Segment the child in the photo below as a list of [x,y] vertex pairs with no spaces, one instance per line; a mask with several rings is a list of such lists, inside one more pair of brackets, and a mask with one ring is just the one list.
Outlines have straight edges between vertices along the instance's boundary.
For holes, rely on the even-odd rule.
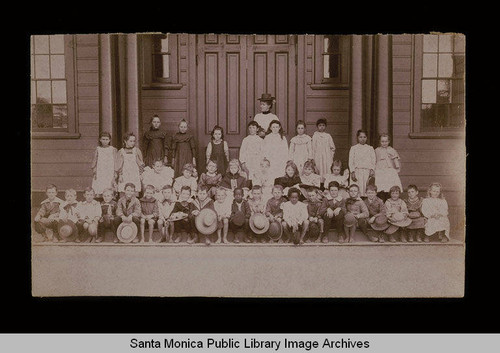
[[308,199],[308,194],[307,190],[309,186],[315,187],[319,189],[321,184],[321,176],[315,173],[314,172],[314,164],[312,161],[309,161],[305,162],[301,176],[301,184],[303,184],[308,187],[301,187],[301,188],[302,193],[306,199]]
[[262,139],[256,134],[259,128],[259,124],[255,121],[250,121],[247,128],[248,130],[248,135],[242,141],[239,154],[239,160],[242,166],[242,170],[247,174],[247,178],[249,181],[253,174],[257,172],[260,166],[260,162],[262,158]]
[[143,141],[144,159],[145,165],[151,167],[156,161],[160,161],[166,165],[168,164],[169,146],[170,145],[165,131],[160,130],[161,121],[157,114],[154,114],[150,121],[150,129],[144,133],[143,137]]
[[244,198],[248,193],[247,178],[240,174],[241,170],[240,163],[238,159],[232,159],[229,163],[229,169],[227,173],[223,177],[220,183],[220,187],[224,188],[228,193],[228,197],[233,194],[234,190],[237,188],[241,188],[244,193]]
[[[312,227],[319,227],[319,235],[316,240],[316,244],[322,241],[324,236],[324,221],[321,216],[322,206],[322,202],[319,198],[319,190],[311,187],[307,189],[308,200],[307,205],[308,216],[309,224],[309,231],[311,231]],[[310,239],[307,240],[310,241]]]
[[56,231],[57,233],[58,219],[61,205],[65,202],[57,197],[57,186],[51,184],[46,187],[46,193],[47,199],[42,201],[40,210],[37,213],[34,219],[34,224],[35,230],[39,233],[43,235],[43,241],[51,241],[58,242],[58,236],[54,236],[54,231]]
[[[196,231],[195,218],[199,215],[200,211],[206,208],[209,208],[215,211],[214,205],[214,201],[209,197],[209,188],[205,185],[201,185],[198,189],[197,196],[194,200],[190,202],[189,207],[189,218],[192,230],[194,234],[193,242],[198,242],[199,240],[198,232]],[[206,234],[205,238],[205,242],[207,245],[210,244],[210,236]]]
[[172,185],[174,174],[174,170],[171,168],[163,164],[163,160],[157,160],[153,162],[153,167],[146,166],[142,175],[141,176],[143,188],[147,185],[151,185],[155,188],[154,193],[155,198],[160,202],[163,200],[162,195],[162,190],[165,185]]
[[342,167],[342,162],[337,159],[333,161],[331,168],[331,174],[326,174],[324,177],[325,196],[329,194],[328,186],[330,182],[335,181],[339,183],[339,194],[342,198],[346,199],[350,196],[347,190],[349,183],[349,172],[346,168],[341,175]]
[[306,126],[304,121],[300,120],[296,124],[296,131],[297,135],[293,137],[290,141],[289,152],[289,160],[291,160],[296,164],[298,169],[302,170],[305,162],[313,158],[312,149],[312,140],[310,136],[305,133]]
[[244,193],[243,189],[237,187],[233,193],[233,201],[231,207],[231,215],[229,219],[229,227],[234,234],[234,242],[239,244],[240,240],[239,234],[243,232],[245,242],[250,242],[250,240],[245,236],[248,231],[249,219],[251,215],[251,211],[249,205],[247,201],[243,199]]
[[188,130],[188,124],[186,120],[182,119],[178,126],[179,131],[172,137],[172,144],[171,148],[172,154],[172,165],[175,172],[175,177],[182,175],[183,166],[187,164],[191,164],[195,169],[196,165],[196,144],[193,135],[187,132]]
[[384,201],[388,199],[389,191],[392,186],[397,186],[401,189],[403,188],[398,174],[400,171],[400,164],[399,160],[400,158],[396,150],[388,145],[390,141],[388,134],[380,134],[380,146],[375,149],[376,160],[375,171],[375,183],[379,191],[379,197]]
[[409,213],[409,217],[413,222],[407,227],[408,231],[408,242],[413,242],[414,238],[417,242],[421,242],[424,233],[425,225],[425,218],[422,213],[421,207],[422,207],[423,198],[418,195],[419,191],[416,185],[410,184],[407,189],[408,198],[404,200],[406,204]]
[[88,234],[90,237],[89,241],[93,243],[96,239],[98,231],[98,223],[102,215],[101,204],[95,199],[95,194],[92,188],[89,187],[84,190],[84,196],[85,200],[79,203],[78,208],[78,220],[76,224],[80,236],[76,240],[76,242],[80,242],[85,234]]
[[216,161],[209,160],[206,167],[208,172],[201,174],[198,184],[198,188],[202,186],[207,187],[209,197],[214,198],[216,194],[217,189],[222,179],[222,175],[218,171],[218,166]]
[[273,188],[275,177],[271,174],[270,167],[271,165],[268,159],[264,158],[261,162],[259,171],[253,175],[252,180],[252,186],[260,186],[261,188],[263,202],[266,203],[268,199],[272,198],[272,186]]
[[[216,200],[214,204],[214,207],[217,214],[219,224],[217,230],[217,238],[216,243],[220,243],[222,239],[222,243],[228,243],[227,237],[229,224],[229,219],[231,215],[231,203],[227,201],[226,196],[226,190],[222,188],[218,188],[216,194]],[[222,238],[220,237],[222,232]]]
[[349,157],[350,183],[356,183],[359,187],[360,196],[366,196],[366,186],[370,177],[374,176],[374,171],[376,160],[375,152],[372,146],[366,144],[367,138],[367,132],[358,129],[357,134],[358,143],[350,148]]
[[211,133],[211,140],[208,145],[206,151],[206,163],[208,164],[210,160],[216,162],[217,170],[221,175],[227,172],[227,164],[229,161],[229,148],[227,143],[224,139],[223,127],[216,125],[213,129]]
[[92,187],[95,191],[97,197],[101,197],[104,189],[116,187],[116,182],[117,174],[115,170],[115,162],[117,159],[117,149],[110,145],[111,141],[111,135],[107,132],[101,132],[99,136],[99,146],[97,146],[91,166],[93,176],[92,183]]
[[442,193],[442,187],[440,183],[435,182],[430,185],[427,192],[428,196],[423,200],[421,210],[422,208],[422,213],[427,220],[425,227],[425,234],[424,241],[429,242],[429,237],[437,233],[440,241],[445,242],[449,241],[450,223],[448,217],[448,205]]
[[[71,224],[75,226],[75,229],[78,221],[78,202],[76,201],[77,195],[76,191],[73,189],[67,189],[65,192],[65,202],[60,205],[59,219],[58,224],[58,228],[65,224]],[[102,192],[104,196],[106,190]],[[67,241],[63,239],[64,242]],[[59,240],[61,237],[58,237]]]
[[386,214],[389,222],[392,226],[385,231],[390,234],[390,242],[397,242],[393,234],[401,228],[400,237],[401,241],[405,243],[407,242],[405,235],[405,228],[412,222],[408,217],[409,213],[405,202],[400,198],[401,190],[399,186],[394,186],[390,188],[390,198],[386,200],[385,204],[386,208]]
[[[124,195],[119,199],[117,207],[116,214],[121,220],[121,222],[134,222],[139,230],[140,226],[141,208],[141,202],[135,197],[136,193],[135,184],[131,183],[127,183],[124,188]],[[137,243],[138,239],[137,237],[131,242]]]
[[318,167],[320,176],[323,177],[329,173],[331,165],[334,155],[336,148],[331,135],[325,131],[327,124],[326,119],[318,119],[316,123],[317,131],[313,134],[312,141],[312,148],[313,158],[316,163],[317,168]]
[[[369,212],[367,206],[359,196],[359,188],[356,184],[352,184],[349,188],[349,192],[350,198],[346,202],[346,214],[344,218],[344,231],[347,237],[347,242],[353,242],[356,229],[359,227],[365,236],[368,236],[367,227],[367,220],[369,216]],[[349,227],[349,223],[354,220],[353,225],[352,223]],[[341,242],[339,238],[339,242],[343,243],[343,238]]]
[[283,188],[283,195],[287,195],[289,188],[294,187],[298,188],[301,180],[298,168],[293,161],[287,161],[285,169],[285,175],[281,177],[275,179],[274,185],[281,185]]
[[[339,242],[343,242],[344,232],[344,217],[346,212],[345,203],[345,199],[340,196],[339,191],[340,186],[338,182],[333,181],[328,184],[328,189],[329,193],[325,197],[322,202],[320,214],[323,220],[324,224],[324,230],[326,234],[331,229],[332,222],[335,223]],[[328,242],[328,234],[320,240],[325,243]]]
[[270,173],[272,176],[272,180],[282,176],[282,173],[285,168],[288,157],[288,145],[287,140],[279,120],[272,120],[268,129],[268,133],[264,139],[263,150],[263,157],[268,159],[270,163]]
[[[368,223],[373,227],[376,218],[382,215],[386,215],[386,208],[383,200],[377,197],[377,185],[367,185],[366,192],[367,197],[364,201],[366,205],[369,212],[369,218]],[[383,243],[384,241],[384,234],[377,231],[378,237],[373,237],[375,236],[368,235],[369,239],[373,242],[377,241]]]
[[275,114],[271,113],[271,109],[275,101],[275,97],[272,97],[271,94],[263,93],[260,98],[257,99],[260,101],[260,107],[261,113],[255,114],[254,121],[258,123],[263,129],[266,134],[268,133],[268,129],[270,124],[273,120],[280,120]]
[[173,235],[174,231],[174,222],[170,221],[169,218],[172,212],[175,205],[174,194],[173,188],[169,185],[165,185],[162,189],[162,200],[159,204],[159,213],[158,226],[160,229],[161,236],[160,243],[164,240],[168,243]]
[[192,224],[188,217],[190,210],[190,206],[192,191],[190,187],[186,185],[181,187],[178,200],[175,204],[169,219],[175,223],[174,228],[175,233],[180,233],[178,237],[173,242],[178,243],[187,232],[188,236],[187,243],[191,244],[195,241],[192,237]]
[[307,206],[299,200],[300,191],[296,188],[290,188],[288,192],[288,197],[289,201],[285,202],[281,205],[283,212],[283,219],[282,226],[286,241],[287,243],[291,238],[294,244],[303,244],[305,235],[308,232],[309,224]]
[[[273,197],[267,201],[265,214],[271,224],[273,222],[278,222],[281,224],[283,217],[283,211],[281,208],[282,204],[288,200],[283,197],[283,187],[280,185],[274,185],[272,191]],[[281,240],[280,238],[280,242],[282,242]]]
[[188,163],[183,166],[181,175],[175,179],[173,186],[174,191],[176,192],[176,196],[179,197],[182,188],[185,186],[189,187],[192,193],[191,197],[195,197],[198,185],[197,184],[197,179],[193,176],[194,168],[192,164]]
[[104,240],[106,229],[112,229],[114,237],[113,239],[113,243],[118,243],[118,239],[116,234],[118,226],[121,222],[120,218],[116,216],[117,206],[117,202],[113,200],[113,190],[109,188],[102,192],[103,201],[101,203],[101,217],[98,224],[98,237],[96,241],[98,243]]
[[[255,213],[261,213],[265,215],[266,209],[266,201],[263,200],[262,195],[262,190],[261,186],[255,184],[252,188],[251,194],[251,198],[249,198],[248,203],[250,210],[251,216]],[[249,233],[249,237],[251,241],[256,242],[256,239],[253,232],[251,230]]]
[[146,185],[144,192],[144,196],[140,199],[141,207],[140,232],[141,237],[140,241],[142,244],[145,240],[144,234],[145,228],[145,224],[148,223],[149,237],[149,243],[153,243],[153,236],[154,226],[158,219],[159,213],[158,202],[154,195],[155,191],[155,187],[151,185]]
[[261,138],[261,140],[265,138],[266,134],[266,132],[267,130],[260,126],[259,127],[257,131],[257,136]]
[[142,174],[144,167],[143,157],[141,151],[136,146],[136,136],[131,132],[125,135],[124,140],[124,147],[118,152],[117,163],[117,173],[119,177],[118,192],[120,192],[120,196],[123,197],[125,185],[132,182],[135,186],[136,197],[141,190],[141,180],[140,175]]

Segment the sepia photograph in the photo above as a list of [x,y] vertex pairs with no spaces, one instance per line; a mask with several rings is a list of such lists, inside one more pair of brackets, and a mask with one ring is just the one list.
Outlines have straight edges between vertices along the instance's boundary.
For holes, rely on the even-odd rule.
[[460,33],[362,34],[253,34],[148,32],[130,33],[35,34],[30,37],[31,123],[31,293],[33,297],[117,296],[140,297],[329,298],[464,298],[465,278],[466,176],[465,35]]

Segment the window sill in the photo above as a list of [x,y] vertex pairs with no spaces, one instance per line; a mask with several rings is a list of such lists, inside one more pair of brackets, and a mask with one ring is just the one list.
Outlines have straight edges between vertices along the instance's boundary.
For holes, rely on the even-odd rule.
[[314,90],[345,90],[349,89],[349,85],[343,84],[325,83],[321,83],[319,84],[309,84],[309,87]]
[[55,132],[32,132],[31,134],[31,138],[34,139],[78,139],[81,137],[81,133]]
[[465,132],[463,131],[442,131],[440,132],[413,132],[409,133],[409,138],[414,139],[464,139],[465,137]]
[[185,84],[180,83],[180,84],[157,83],[150,83],[152,84],[148,84],[142,85],[142,89],[149,90],[179,90],[183,88]]

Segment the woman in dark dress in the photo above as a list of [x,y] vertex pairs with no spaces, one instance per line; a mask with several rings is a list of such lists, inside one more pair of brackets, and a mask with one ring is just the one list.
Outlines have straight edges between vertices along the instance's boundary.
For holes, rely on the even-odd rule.
[[151,126],[149,130],[144,133],[143,139],[143,143],[144,159],[145,165],[152,167],[152,166],[156,160],[161,160],[165,165],[168,163],[169,147],[169,142],[167,139],[167,135],[165,131],[160,130],[161,121],[157,115],[154,115],[151,119]]
[[192,164],[196,169],[196,144],[194,138],[192,134],[188,132],[188,125],[187,121],[183,119],[179,124],[179,131],[172,138],[171,150],[172,152],[172,165],[174,169],[175,173],[175,177],[182,175],[182,169],[185,164]]

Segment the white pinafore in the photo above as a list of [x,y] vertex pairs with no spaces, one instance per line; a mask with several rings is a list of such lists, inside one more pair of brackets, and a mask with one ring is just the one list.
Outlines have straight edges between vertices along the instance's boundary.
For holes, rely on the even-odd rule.
[[133,148],[131,153],[126,153],[124,149],[120,150],[123,158],[122,176],[123,176],[122,182],[119,183],[118,188],[118,192],[124,192],[125,184],[128,183],[133,183],[136,187],[135,191],[140,193],[141,189],[140,170],[137,161],[136,150],[137,149]]
[[92,188],[96,194],[101,194],[105,189],[113,187],[114,172],[114,167],[115,163],[114,158],[114,148],[110,146],[111,147],[105,147],[97,146],[97,153],[96,178],[92,182]]

